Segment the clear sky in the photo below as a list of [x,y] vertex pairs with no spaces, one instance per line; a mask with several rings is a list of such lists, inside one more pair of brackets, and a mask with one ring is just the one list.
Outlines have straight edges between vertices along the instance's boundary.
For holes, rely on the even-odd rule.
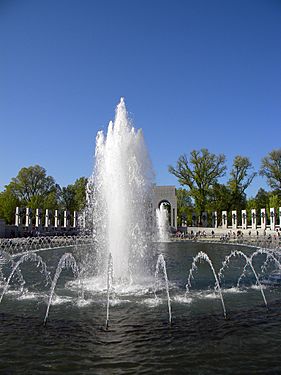
[[[39,164],[63,186],[73,182],[77,177],[91,175],[96,134],[99,129],[106,129],[109,120],[114,119],[114,110],[121,96],[125,97],[127,106],[136,128],[142,128],[156,174],[156,183],[164,185],[177,185],[177,179],[166,170],[169,164],[174,165],[179,155],[204,147],[217,154],[225,153],[229,168],[235,155],[249,156],[257,171],[262,157],[275,148],[281,148],[281,0],[63,0],[0,0],[0,190],[16,175],[21,167]],[[259,187],[267,188],[266,181],[259,176],[248,190],[248,196],[255,195]]]

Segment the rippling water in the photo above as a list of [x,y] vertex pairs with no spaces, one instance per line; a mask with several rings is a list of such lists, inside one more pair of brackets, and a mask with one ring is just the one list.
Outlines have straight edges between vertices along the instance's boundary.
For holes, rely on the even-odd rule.
[[[281,294],[278,288],[266,288],[265,293],[269,307],[268,312],[265,307],[259,290],[253,286],[254,280],[250,273],[241,291],[233,288],[243,268],[243,261],[236,259],[226,273],[222,286],[228,319],[224,320],[220,300],[213,290],[214,282],[211,273],[206,264],[200,264],[192,285],[190,295],[185,299],[185,285],[192,259],[200,250],[208,253],[217,272],[224,258],[235,247],[216,244],[170,243],[160,250],[164,252],[171,286],[171,296],[173,323],[169,327],[167,303],[164,290],[159,291],[157,303],[149,285],[135,294],[128,291],[115,296],[110,309],[110,321],[108,330],[105,329],[106,303],[105,293],[86,293],[87,304],[79,308],[74,286],[64,287],[64,282],[71,280],[71,274],[65,271],[56,291],[59,297],[51,307],[49,319],[46,328],[42,324],[46,309],[47,291],[39,284],[28,287],[29,291],[21,298],[12,287],[0,306],[0,374],[174,374],[281,374],[280,352],[281,338]],[[53,263],[53,271],[62,251],[40,254]],[[36,270],[29,265],[22,272],[29,271],[36,280]],[[258,271],[262,261],[257,260],[255,266]],[[242,249],[249,254],[253,249]]]

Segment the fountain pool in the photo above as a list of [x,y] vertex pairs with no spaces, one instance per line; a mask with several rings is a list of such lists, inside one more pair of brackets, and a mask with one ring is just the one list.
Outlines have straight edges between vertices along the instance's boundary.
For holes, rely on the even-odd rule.
[[[172,242],[164,244],[156,243],[151,261],[155,268],[161,252],[166,263],[173,325],[169,325],[169,315],[164,274],[159,266],[156,284],[153,276],[144,286],[134,290],[129,286],[111,295],[109,327],[105,327],[107,299],[107,291],[85,287],[83,300],[79,296],[77,285],[73,280],[72,269],[63,269],[57,284],[47,323],[43,325],[51,285],[45,286],[45,276],[34,261],[21,264],[21,273],[25,280],[24,290],[20,293],[19,282],[15,276],[0,305],[0,373],[53,374],[198,374],[275,374],[281,371],[279,349],[281,342],[281,289],[268,285],[263,290],[267,300],[268,310],[265,305],[254,275],[249,268],[244,272],[245,262],[240,256],[227,257],[233,252],[242,250],[238,245],[213,244],[188,242],[184,243]],[[224,318],[219,293],[214,290],[215,282],[211,269],[206,261],[197,262],[198,269],[193,272],[188,294],[186,294],[186,286],[194,259],[202,251],[211,261],[219,279],[228,319]],[[36,253],[45,262],[53,280],[60,258],[68,249],[48,250]],[[257,275],[261,275],[265,264],[265,274],[276,268],[278,264],[269,260],[267,254],[258,254],[252,259]],[[243,252],[249,259],[256,249],[243,247]],[[245,273],[237,289],[237,281],[243,272]],[[72,251],[76,257],[76,251],[74,247]],[[155,284],[157,288],[155,298]]]

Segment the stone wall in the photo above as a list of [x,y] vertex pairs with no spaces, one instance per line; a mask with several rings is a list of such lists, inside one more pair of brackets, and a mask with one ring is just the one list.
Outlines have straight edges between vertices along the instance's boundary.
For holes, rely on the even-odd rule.
[[[281,207],[279,207],[277,211],[275,208],[270,208],[268,213],[264,207],[260,210],[253,209],[249,210],[242,210],[239,212],[236,210],[232,210],[231,212],[223,211],[219,213],[215,211],[211,213],[210,220],[208,220],[208,214],[206,211],[204,214],[204,225],[200,226],[207,227],[238,230],[237,229],[245,230],[250,229],[255,230],[259,229],[264,230],[269,229],[272,231],[281,230]],[[192,216],[192,227],[198,227],[199,216],[198,218],[195,213]]]

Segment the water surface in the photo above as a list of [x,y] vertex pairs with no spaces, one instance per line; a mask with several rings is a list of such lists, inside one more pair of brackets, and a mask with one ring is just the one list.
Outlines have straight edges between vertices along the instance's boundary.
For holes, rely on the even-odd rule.
[[[215,280],[207,264],[201,262],[193,280],[190,294],[185,298],[185,286],[193,257],[200,251],[205,251],[213,262],[214,268],[218,271],[225,256],[238,247],[218,244],[202,244],[189,242],[162,244],[158,250],[164,253],[169,278],[172,309],[172,327],[168,323],[168,310],[164,288],[158,291],[159,302],[155,302],[150,278],[146,288],[140,289],[134,294],[128,290],[116,295],[110,307],[110,320],[108,330],[105,329],[106,306],[106,293],[86,291],[85,296],[88,302],[83,306],[77,305],[77,294],[74,286],[64,286],[73,277],[69,271],[63,271],[56,293],[59,297],[51,307],[47,327],[42,326],[49,291],[40,281],[40,275],[35,266],[30,264],[22,267],[28,290],[22,297],[12,287],[4,298],[0,307],[0,374],[167,374],[281,374],[280,352],[281,338],[281,291],[275,287],[268,287],[264,290],[270,310],[265,308],[260,291],[254,285],[255,281],[250,272],[240,290],[233,288],[243,269],[244,264],[242,259],[235,259],[226,272],[222,284],[222,290],[228,317],[224,319],[220,300],[213,289]],[[41,256],[46,259],[53,275],[57,263],[64,250],[41,252]],[[255,267],[259,272],[263,257],[254,261]],[[254,249],[242,248],[249,255]]]

